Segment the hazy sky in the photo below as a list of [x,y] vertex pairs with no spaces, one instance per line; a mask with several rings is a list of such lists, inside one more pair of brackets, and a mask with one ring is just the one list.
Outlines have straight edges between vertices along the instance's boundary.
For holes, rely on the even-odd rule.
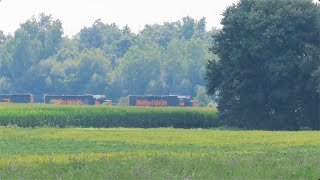
[[176,21],[185,16],[190,16],[198,20],[202,17],[206,17],[208,26],[209,28],[214,27],[220,27],[221,14],[225,8],[233,3],[237,2],[237,0],[3,0],[0,3],[0,29],[6,33],[12,33],[18,28],[20,23],[24,22],[32,16],[38,16],[39,13],[43,12],[47,14],[52,14],[55,19],[59,19],[62,21],[65,34],[70,35],[76,34],[82,27],[89,26],[96,20],[99,19],[106,23],[110,23],[114,22],[121,27],[127,24],[135,32],[142,30],[145,24],[151,24]]

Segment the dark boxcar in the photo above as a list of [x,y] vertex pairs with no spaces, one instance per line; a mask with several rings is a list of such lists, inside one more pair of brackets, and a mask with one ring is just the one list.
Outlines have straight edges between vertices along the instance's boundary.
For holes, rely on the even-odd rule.
[[178,96],[168,95],[170,96],[129,96],[129,106],[177,106],[179,105],[179,101]]
[[33,103],[34,101],[34,96],[31,94],[0,94],[0,103]]
[[178,96],[179,102],[179,106],[182,107],[198,107],[198,103],[196,101],[192,100],[190,96]]
[[95,105],[95,100],[93,95],[45,95],[44,98],[44,103],[51,104],[55,104],[72,105]]

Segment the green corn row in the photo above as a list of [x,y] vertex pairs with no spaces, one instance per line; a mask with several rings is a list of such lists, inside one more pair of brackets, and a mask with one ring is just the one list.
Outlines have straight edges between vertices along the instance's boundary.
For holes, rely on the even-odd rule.
[[99,106],[77,106],[32,104],[21,104],[17,105],[13,104],[0,104],[0,126],[4,126],[15,125],[19,127],[36,127],[40,126],[55,127],[94,127],[109,128],[113,127],[148,128],[171,127],[178,128],[208,128],[221,126],[222,124],[217,117],[217,111],[213,108],[189,108],[167,107],[121,107]]

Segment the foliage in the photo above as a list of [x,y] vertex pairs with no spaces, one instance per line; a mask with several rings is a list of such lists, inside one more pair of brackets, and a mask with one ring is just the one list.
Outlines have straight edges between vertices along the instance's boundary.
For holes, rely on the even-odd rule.
[[15,125],[19,127],[34,127],[38,126],[61,127],[97,127],[101,128],[106,127],[125,127],[148,128],[173,127],[180,128],[207,128],[221,126],[221,122],[217,118],[217,113],[215,109],[209,108],[181,108],[169,107],[165,108],[143,107],[122,107],[100,106],[81,106],[35,105],[9,105],[5,104],[0,106],[0,126]]
[[205,87],[202,86],[198,87],[197,92],[197,96],[196,94],[195,101],[200,104],[198,105],[201,107],[205,107],[211,105],[209,104],[213,104],[213,101],[211,97],[207,95],[207,93]]
[[40,179],[89,179],[93,178],[98,179],[161,179],[165,178],[174,179],[228,179],[232,178],[253,179],[316,179],[319,175],[319,168],[318,163],[320,159],[319,152],[320,143],[319,132],[294,132],[234,131],[223,131],[196,129],[191,130],[171,129],[93,129],[67,128],[63,129],[55,128],[0,128],[0,179],[17,179],[21,178]]
[[116,105],[121,106],[128,106],[129,104],[129,100],[128,96],[124,97],[119,98],[118,104]]
[[6,93],[10,92],[11,88],[10,80],[6,77],[1,77],[0,80],[0,87],[4,93]]
[[60,20],[54,20],[51,15],[40,14],[38,18],[34,17],[21,24],[20,28],[16,30],[13,36],[4,34],[0,30],[0,94],[9,92],[30,93],[35,94],[39,103],[43,94],[81,94],[90,93],[107,95],[109,99],[116,101],[120,98],[128,95],[161,94],[174,94],[195,96],[197,85],[204,85],[205,62],[212,57],[208,51],[212,31],[206,32],[206,20],[203,18],[198,21],[186,16],[182,21],[172,22],[167,22],[162,25],[146,25],[142,31],[136,34],[131,32],[128,26],[121,28],[114,24],[106,24],[97,19],[90,27],[85,27],[74,37],[63,37],[63,30]]
[[289,0],[243,0],[225,10],[222,22],[223,26],[221,33],[217,35],[212,50],[220,57],[210,61],[207,67],[207,73],[206,77],[209,93],[219,95],[218,101],[219,105],[220,117],[230,125],[242,128],[275,129],[285,129],[296,130],[302,127],[310,127],[314,129],[320,129],[319,118],[320,120],[319,94],[317,90],[319,82],[318,70],[320,66],[320,44],[319,7],[310,0],[293,1]]

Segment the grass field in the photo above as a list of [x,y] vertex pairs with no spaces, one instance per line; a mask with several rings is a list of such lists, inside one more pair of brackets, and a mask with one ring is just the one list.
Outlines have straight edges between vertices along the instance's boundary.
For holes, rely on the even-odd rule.
[[90,128],[86,129],[76,128],[30,128],[2,127],[0,131],[0,179],[33,179],[37,178],[62,179],[70,178],[81,179],[111,178],[118,179],[156,178],[167,179],[209,179],[216,178],[221,179],[230,178],[234,179],[243,178],[260,178],[295,179],[299,178],[306,179],[318,179],[320,175],[320,132],[276,132],[254,131],[228,131],[193,129],[175,129],[171,128],[155,129],[98,129]]

